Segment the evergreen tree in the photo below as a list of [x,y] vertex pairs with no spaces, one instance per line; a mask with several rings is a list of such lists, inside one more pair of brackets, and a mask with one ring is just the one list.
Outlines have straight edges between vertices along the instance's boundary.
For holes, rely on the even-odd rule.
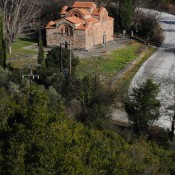
[[42,68],[46,67],[45,66],[44,52],[43,44],[41,30],[40,28],[39,33],[39,45],[38,58],[38,64],[41,64]]
[[121,1],[120,2],[119,12],[120,16],[119,14],[120,21],[122,28],[128,30],[131,26],[134,14],[134,10],[135,10],[133,5],[133,1],[131,0],[123,0]]
[[145,132],[149,126],[151,124],[158,119],[160,115],[159,116],[160,101],[157,99],[156,99],[159,92],[159,85],[155,84],[151,79],[148,79],[147,81],[143,83],[140,87],[136,88],[133,88],[132,93],[131,93],[128,101],[126,102],[125,103],[125,108],[128,114],[128,117],[133,126],[134,130],[137,134],[142,134],[142,132]]
[[4,37],[3,32],[3,18],[1,14],[0,17],[0,65],[5,68],[6,66],[6,50]]

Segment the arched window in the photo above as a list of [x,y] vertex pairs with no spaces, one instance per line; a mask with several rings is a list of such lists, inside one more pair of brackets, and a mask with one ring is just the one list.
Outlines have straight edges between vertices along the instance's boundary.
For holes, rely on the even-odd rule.
[[73,27],[71,25],[67,24],[65,26],[65,35],[69,36],[73,36]]
[[76,11],[71,11],[73,12],[70,12],[68,16],[73,17],[77,17],[81,19],[82,19],[82,17],[80,13]]
[[63,33],[63,29],[61,29],[61,35],[63,35],[64,31]]
[[68,48],[68,44],[69,43],[65,42],[65,48]]
[[65,27],[65,34],[68,35],[69,35],[69,28],[67,27]]

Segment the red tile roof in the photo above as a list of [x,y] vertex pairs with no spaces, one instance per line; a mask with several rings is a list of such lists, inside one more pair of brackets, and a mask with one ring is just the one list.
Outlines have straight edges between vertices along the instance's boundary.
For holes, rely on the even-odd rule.
[[46,28],[47,30],[47,28],[50,29],[57,27],[56,26],[56,22],[55,21],[51,21],[47,24]]
[[81,24],[75,29],[78,30],[84,30],[88,29],[92,27],[92,22],[88,21],[87,20],[85,24]]
[[108,16],[108,20],[113,20],[115,19],[111,17],[109,16]]
[[104,10],[106,9],[104,7],[100,7],[99,12],[100,13]]
[[82,14],[86,15],[90,15],[90,12],[85,9],[78,9]]
[[80,24],[75,30],[85,30],[85,25],[84,24]]
[[75,2],[72,6],[72,7],[79,8],[90,8],[94,7],[95,3],[93,2]]
[[67,13],[66,9],[67,11],[68,6],[64,6],[62,9],[60,14],[66,14]]
[[69,17],[65,18],[67,20],[72,23],[76,24],[81,23],[84,21],[79,18],[74,16],[73,17]]
[[99,15],[99,8],[95,8],[92,12],[92,15],[97,16]]
[[88,18],[86,20],[93,23],[99,23],[100,21],[92,17]]

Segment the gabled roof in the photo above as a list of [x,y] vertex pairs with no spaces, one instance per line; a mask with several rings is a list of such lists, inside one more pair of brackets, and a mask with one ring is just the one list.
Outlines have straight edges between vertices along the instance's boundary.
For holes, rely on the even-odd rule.
[[57,27],[56,26],[56,22],[55,21],[51,21],[47,24],[46,28],[47,30],[47,28],[50,29]]
[[95,8],[92,12],[92,15],[97,16],[99,15],[99,8]]
[[95,6],[96,6],[94,2],[75,2],[72,6],[72,7],[77,8],[91,8]]
[[69,17],[65,18],[65,19],[74,24],[82,23],[84,21],[79,18],[74,16],[73,17]]
[[61,13],[59,14],[66,14],[67,13],[66,9],[67,11],[68,7],[69,6],[65,6],[61,9]]
[[86,20],[93,23],[99,23],[100,21],[95,18],[91,17],[89,18],[86,19]]
[[91,13],[85,9],[78,9],[82,14],[86,15],[90,15]]
[[108,20],[114,20],[114,18],[109,16],[108,15]]
[[85,30],[86,29],[84,24],[80,24],[75,30]]

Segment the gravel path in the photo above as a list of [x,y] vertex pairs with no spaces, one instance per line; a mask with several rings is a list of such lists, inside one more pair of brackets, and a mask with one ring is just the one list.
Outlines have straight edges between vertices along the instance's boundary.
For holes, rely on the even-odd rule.
[[116,50],[127,45],[129,43],[133,42],[133,40],[132,39],[124,38],[117,38],[112,41],[107,43],[106,46],[98,46],[94,48],[87,51],[74,50],[74,54],[80,58],[85,58],[96,57],[104,55],[109,53],[113,50]]

